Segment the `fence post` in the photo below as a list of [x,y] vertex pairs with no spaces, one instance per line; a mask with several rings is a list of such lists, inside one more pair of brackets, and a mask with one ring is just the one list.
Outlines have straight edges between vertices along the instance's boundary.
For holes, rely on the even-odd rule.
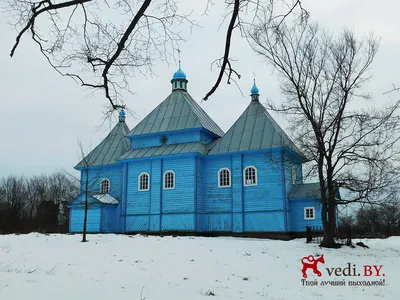
[[347,237],[346,244],[347,246],[351,246],[352,244],[352,238],[351,227],[349,224],[348,228]]
[[306,241],[307,243],[311,243],[312,241],[312,231],[310,226],[306,226]]

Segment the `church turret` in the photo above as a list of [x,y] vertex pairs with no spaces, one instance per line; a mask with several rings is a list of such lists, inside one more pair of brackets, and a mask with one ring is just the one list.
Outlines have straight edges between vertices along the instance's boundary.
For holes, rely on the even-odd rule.
[[119,122],[125,122],[125,112],[122,108],[121,111],[119,113]]
[[180,61],[179,63],[179,69],[175,72],[171,81],[172,85],[172,90],[187,90],[187,84],[188,80],[186,78],[186,74],[182,71],[180,65]]
[[252,101],[259,101],[259,90],[256,85],[255,80],[254,81],[253,86],[251,90],[251,97]]

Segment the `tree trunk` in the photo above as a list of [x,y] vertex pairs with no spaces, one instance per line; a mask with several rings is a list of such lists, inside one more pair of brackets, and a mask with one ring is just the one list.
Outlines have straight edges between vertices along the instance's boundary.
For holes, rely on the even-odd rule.
[[88,172],[86,172],[85,185],[85,205],[84,216],[83,231],[82,242],[87,242],[87,224],[88,206],[88,184],[89,186]]
[[334,240],[336,231],[336,213],[335,192],[333,178],[332,167],[331,169],[330,165],[328,161],[327,176],[327,193],[329,198],[325,199],[328,205],[327,206],[327,221],[326,228],[324,228],[324,236],[323,240],[321,244],[322,247],[331,248],[335,248],[336,244]]

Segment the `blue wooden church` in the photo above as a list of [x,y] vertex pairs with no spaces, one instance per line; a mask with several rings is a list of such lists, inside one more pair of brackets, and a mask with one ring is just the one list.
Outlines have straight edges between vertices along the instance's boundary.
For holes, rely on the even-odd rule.
[[248,107],[225,134],[190,95],[187,90],[188,80],[180,67],[171,80],[172,93],[131,130],[126,126],[124,110],[120,111],[119,121],[104,140],[75,167],[81,174],[81,194],[69,204],[70,212],[70,232],[82,232],[85,208],[86,194],[89,202],[87,232],[225,232],[239,233],[268,232],[281,233],[304,232],[306,226],[321,226],[321,208],[319,198],[319,183],[304,184],[302,180],[302,165],[307,159],[273,119],[259,100],[259,91],[254,82]]

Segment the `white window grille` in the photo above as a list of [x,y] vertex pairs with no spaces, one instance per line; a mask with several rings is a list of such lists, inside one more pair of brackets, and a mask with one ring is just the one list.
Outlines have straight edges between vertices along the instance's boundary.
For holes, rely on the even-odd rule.
[[315,218],[315,208],[313,207],[305,207],[304,210],[304,219],[307,220],[314,220]]
[[110,189],[110,183],[109,179],[105,178],[104,180],[103,178],[100,184],[100,192],[103,194],[105,194],[109,193]]
[[258,184],[257,171],[256,167],[252,166],[249,166],[244,169],[244,185],[247,186],[254,186]]
[[164,189],[174,189],[175,187],[175,173],[173,171],[169,170],[164,173]]
[[138,190],[141,191],[147,191],[149,190],[150,182],[150,177],[148,173],[146,172],[144,172],[139,175]]
[[218,175],[218,187],[230,187],[231,185],[231,173],[229,169],[227,168],[223,168],[219,170]]

